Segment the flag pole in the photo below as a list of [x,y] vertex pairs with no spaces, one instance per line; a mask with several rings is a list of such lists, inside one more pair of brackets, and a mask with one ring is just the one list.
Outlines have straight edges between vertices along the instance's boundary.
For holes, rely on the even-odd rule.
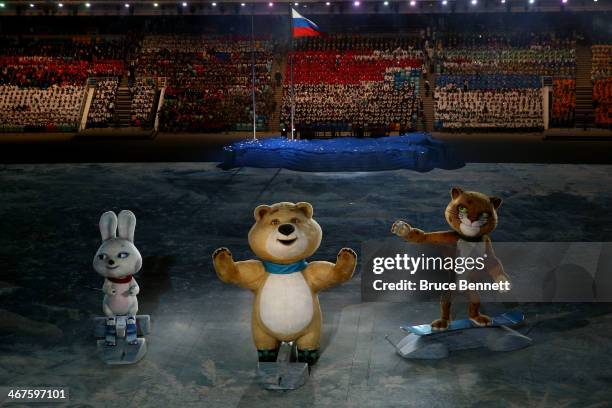
[[291,140],[294,140],[294,130],[295,100],[295,90],[294,86],[293,69],[294,56],[293,35],[293,8],[291,7],[291,3],[289,3],[290,21],[290,34],[289,38],[290,44],[290,70],[291,104],[290,120],[291,132]]
[[251,54],[252,76],[252,94],[253,116],[253,140],[257,140],[256,133],[256,97],[255,86],[256,82],[255,63],[255,57],[254,34],[254,17],[252,12],[251,17]]

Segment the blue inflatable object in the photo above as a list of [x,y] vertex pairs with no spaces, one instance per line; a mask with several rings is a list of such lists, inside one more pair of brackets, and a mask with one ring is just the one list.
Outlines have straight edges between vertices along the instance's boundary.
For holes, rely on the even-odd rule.
[[236,142],[224,148],[225,160],[218,166],[224,170],[241,167],[280,168],[299,171],[318,172],[366,171],[378,171],[402,169],[409,169],[425,173],[435,168],[452,169],[463,167],[465,163],[454,159],[448,150],[446,143],[432,139],[430,135],[423,133],[413,133],[408,135],[360,139],[349,137],[342,137],[324,140],[291,140],[281,137]]

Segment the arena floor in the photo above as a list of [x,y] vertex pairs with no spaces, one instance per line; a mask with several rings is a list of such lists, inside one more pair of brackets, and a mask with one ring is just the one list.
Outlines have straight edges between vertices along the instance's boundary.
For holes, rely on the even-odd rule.
[[[302,173],[273,169],[240,169],[224,172],[211,163],[158,163],[148,164],[0,165],[0,258],[4,259],[0,284],[0,384],[27,386],[44,384],[70,387],[70,406],[228,407],[347,406],[388,407],[406,406],[603,407],[612,400],[610,366],[612,327],[612,306],[604,304],[530,304],[522,306],[531,323],[529,335],[535,340],[532,347],[511,353],[496,353],[480,350],[457,353],[439,362],[401,360],[383,337],[388,334],[400,336],[399,325],[431,321],[439,313],[436,303],[360,303],[360,272],[348,283],[320,294],[324,318],[323,354],[307,385],[294,392],[272,392],[259,389],[255,376],[256,354],[250,338],[251,293],[219,282],[212,269],[210,254],[218,246],[229,246],[237,259],[251,257],[246,238],[256,204],[283,201],[311,201],[324,232],[323,244],[314,258],[333,260],[341,246],[359,249],[362,240],[389,236],[389,227],[399,216],[425,229],[444,228],[443,211],[451,184],[503,196],[499,226],[493,237],[498,241],[612,241],[612,218],[610,214],[612,165],[472,164],[455,171],[436,170],[423,174],[407,171],[368,173]],[[148,355],[136,366],[109,368],[96,358],[91,319],[101,311],[101,278],[93,270],[90,262],[99,244],[97,221],[103,210],[131,208],[137,215],[136,243],[144,257],[144,269],[139,275],[141,312],[153,316]],[[488,313],[499,311],[504,305],[487,305]]]

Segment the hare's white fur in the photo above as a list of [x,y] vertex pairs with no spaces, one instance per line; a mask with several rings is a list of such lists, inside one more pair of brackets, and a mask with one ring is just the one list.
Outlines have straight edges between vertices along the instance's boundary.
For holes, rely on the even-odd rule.
[[114,283],[108,278],[123,278],[137,273],[142,265],[142,257],[138,250],[133,244],[136,221],[135,215],[130,210],[122,210],[117,217],[113,211],[106,212],[101,216],[99,224],[101,236],[103,241],[93,260],[94,270],[105,278],[102,290],[105,294],[103,302],[103,312],[109,318],[118,315],[136,316],[138,309],[137,296],[139,292],[139,287],[133,276],[130,281],[125,283]]

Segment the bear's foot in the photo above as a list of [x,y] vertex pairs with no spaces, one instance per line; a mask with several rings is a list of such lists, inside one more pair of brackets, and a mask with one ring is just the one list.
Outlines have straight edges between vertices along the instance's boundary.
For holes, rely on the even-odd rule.
[[298,349],[298,362],[304,362],[308,364],[310,366],[315,365],[318,360],[320,356],[319,349],[311,350],[305,350],[307,349],[302,350]]
[[261,362],[276,362],[279,351],[279,347],[275,349],[262,350],[258,349],[257,351],[258,355],[258,361]]

